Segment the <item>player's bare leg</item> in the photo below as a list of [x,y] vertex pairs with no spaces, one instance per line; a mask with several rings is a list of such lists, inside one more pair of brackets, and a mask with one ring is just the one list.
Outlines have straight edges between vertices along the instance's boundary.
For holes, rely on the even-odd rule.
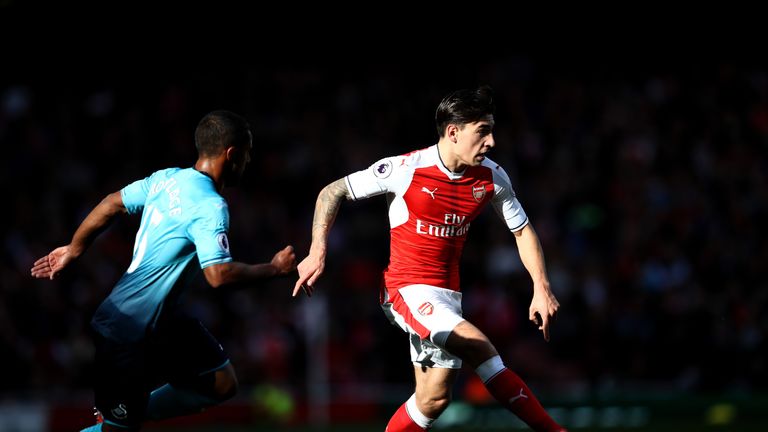
[[414,365],[415,379],[416,383],[415,398],[416,405],[420,412],[426,416],[433,419],[437,419],[448,406],[451,400],[451,389],[459,371],[458,369],[436,368],[430,368],[418,365]]

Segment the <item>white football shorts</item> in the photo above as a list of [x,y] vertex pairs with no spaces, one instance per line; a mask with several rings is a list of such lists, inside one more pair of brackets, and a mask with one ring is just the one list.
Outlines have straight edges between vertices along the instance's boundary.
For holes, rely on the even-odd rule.
[[423,284],[415,284],[398,289],[392,298],[388,296],[386,289],[382,308],[392,324],[398,326],[410,335],[410,349],[412,362],[423,366],[454,369],[459,369],[462,365],[461,359],[445,350],[445,344],[448,336],[459,322],[463,321],[461,303],[462,293],[451,290]]

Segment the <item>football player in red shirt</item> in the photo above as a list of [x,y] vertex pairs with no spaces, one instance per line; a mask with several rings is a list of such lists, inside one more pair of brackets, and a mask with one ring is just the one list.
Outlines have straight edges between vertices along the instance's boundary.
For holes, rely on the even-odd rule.
[[387,432],[426,431],[450,403],[451,388],[464,361],[472,367],[498,401],[537,431],[565,431],[547,413],[521,378],[505,366],[496,349],[483,332],[462,317],[459,272],[459,259],[472,221],[489,202],[514,235],[522,261],[533,281],[533,296],[529,309],[529,318],[538,325],[545,339],[549,341],[549,324],[560,306],[550,288],[540,241],[512,188],[507,173],[485,155],[495,144],[493,134],[495,106],[491,87],[484,86],[474,90],[458,90],[445,97],[437,108],[435,119],[440,141],[435,145],[400,156],[384,158],[367,169],[353,173],[326,186],[318,195],[312,229],[312,241],[309,254],[298,266],[299,276],[293,292],[294,297],[303,289],[309,296],[324,269],[328,235],[343,198],[355,200],[386,194],[388,202],[391,239],[390,263],[384,273],[385,287],[382,294],[382,307],[390,320],[409,334],[416,382],[415,393],[395,413],[387,426]]

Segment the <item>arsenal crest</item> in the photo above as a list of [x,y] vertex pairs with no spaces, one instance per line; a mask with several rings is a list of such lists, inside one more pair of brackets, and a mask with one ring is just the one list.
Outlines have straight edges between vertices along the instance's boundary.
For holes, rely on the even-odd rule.
[[485,186],[480,185],[482,186],[473,186],[472,189],[472,193],[473,197],[477,202],[481,202],[485,196],[486,193]]
[[434,310],[434,309],[433,305],[429,302],[425,302],[419,306],[418,311],[422,316],[427,316],[432,314]]

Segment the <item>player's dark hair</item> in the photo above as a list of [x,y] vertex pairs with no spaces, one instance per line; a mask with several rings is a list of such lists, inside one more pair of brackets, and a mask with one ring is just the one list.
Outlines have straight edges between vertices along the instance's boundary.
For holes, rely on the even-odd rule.
[[493,95],[493,89],[489,86],[485,85],[475,89],[467,89],[457,90],[444,97],[436,110],[435,121],[439,136],[443,138],[446,127],[450,124],[462,125],[475,122],[495,113],[495,103]]
[[227,148],[231,146],[239,147],[248,146],[251,138],[250,131],[250,127],[247,121],[239,115],[229,111],[223,110],[219,110],[208,113],[199,123],[195,132],[195,143],[199,156],[214,156],[218,155]]

